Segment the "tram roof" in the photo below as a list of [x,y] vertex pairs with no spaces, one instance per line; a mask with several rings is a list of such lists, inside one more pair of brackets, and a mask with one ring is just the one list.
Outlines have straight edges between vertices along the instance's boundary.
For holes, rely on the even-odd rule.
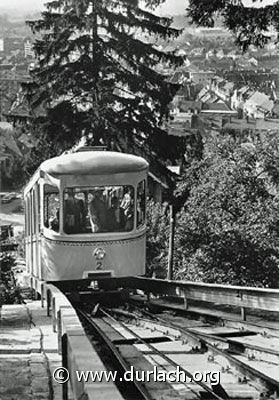
[[148,164],[147,161],[140,157],[128,154],[104,151],[84,151],[75,153],[62,155],[45,161],[40,165],[40,170],[52,175],[102,175],[122,173],[137,172],[142,171],[148,168]]

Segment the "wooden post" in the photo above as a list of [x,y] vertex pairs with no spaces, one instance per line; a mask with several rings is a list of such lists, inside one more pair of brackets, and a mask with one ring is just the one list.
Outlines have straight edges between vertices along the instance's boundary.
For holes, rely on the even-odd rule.
[[243,321],[246,321],[246,311],[245,307],[241,307],[241,317]]
[[169,243],[168,262],[167,280],[172,280],[173,278],[173,258],[174,244],[175,224],[175,215],[173,207],[173,204],[170,204],[170,224]]
[[44,308],[44,299],[45,295],[44,290],[44,285],[42,282],[41,287],[41,307]]
[[56,314],[55,299],[53,296],[52,301],[52,322],[53,332],[57,332],[57,328],[56,324],[57,324]]
[[51,304],[51,297],[50,290],[47,290],[46,294],[47,302],[47,314],[48,318],[50,316]]
[[184,309],[187,310],[188,308],[188,301],[186,291],[183,292],[184,304]]

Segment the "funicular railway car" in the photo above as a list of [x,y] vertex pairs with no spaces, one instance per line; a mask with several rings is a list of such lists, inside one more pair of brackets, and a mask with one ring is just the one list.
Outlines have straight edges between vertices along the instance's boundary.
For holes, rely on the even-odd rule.
[[79,279],[89,276],[124,276],[141,275],[145,273],[146,193],[148,163],[142,158],[127,154],[103,151],[83,151],[52,158],[42,163],[24,190],[25,212],[25,235],[27,267],[31,277],[31,286],[38,293],[42,293],[44,282],[50,281]]

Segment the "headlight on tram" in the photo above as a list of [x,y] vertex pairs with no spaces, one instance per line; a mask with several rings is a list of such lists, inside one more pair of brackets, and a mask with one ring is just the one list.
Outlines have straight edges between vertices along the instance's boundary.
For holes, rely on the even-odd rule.
[[105,257],[106,253],[104,249],[100,248],[96,248],[93,253],[93,254],[97,261],[98,260],[103,260]]

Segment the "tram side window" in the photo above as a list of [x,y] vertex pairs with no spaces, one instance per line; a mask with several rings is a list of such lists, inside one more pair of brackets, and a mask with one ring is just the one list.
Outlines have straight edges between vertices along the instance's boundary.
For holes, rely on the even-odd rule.
[[31,233],[30,226],[31,213],[30,206],[30,196],[31,195],[27,194],[26,199],[26,236],[29,237],[30,237]]
[[44,226],[57,232],[59,231],[59,211],[60,205],[59,192],[57,188],[53,186],[49,185],[45,185],[44,190]]
[[132,231],[134,224],[134,188],[131,186],[108,186],[104,187],[69,188],[64,191],[64,232],[70,234],[92,233]]
[[137,228],[139,228],[143,225],[145,224],[146,212],[146,181],[144,180],[140,182],[137,187]]
[[35,197],[35,192],[34,187],[31,192],[31,216],[32,214],[31,232],[32,236],[36,234],[36,227],[37,217]]
[[38,234],[40,231],[40,212],[41,214],[40,207],[40,192],[39,187],[37,184],[35,193],[36,209],[37,220],[36,223],[36,233]]
[[31,231],[32,217],[31,200],[31,193],[29,193],[28,196],[28,236],[30,237],[31,235]]
[[28,222],[27,215],[27,201],[25,197],[24,204],[24,234],[26,238],[28,235],[27,220]]

